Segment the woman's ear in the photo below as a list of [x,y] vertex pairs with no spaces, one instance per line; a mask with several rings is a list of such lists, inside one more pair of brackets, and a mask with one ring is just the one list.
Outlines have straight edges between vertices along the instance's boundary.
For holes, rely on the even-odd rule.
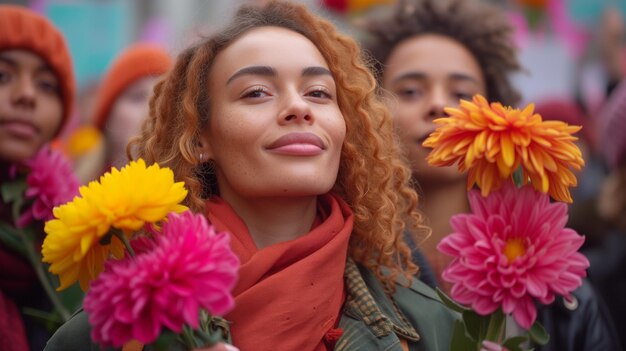
[[197,153],[196,158],[197,156],[200,163],[208,162],[208,161],[213,159],[213,155],[211,146],[208,140],[205,136],[201,136],[196,147]]

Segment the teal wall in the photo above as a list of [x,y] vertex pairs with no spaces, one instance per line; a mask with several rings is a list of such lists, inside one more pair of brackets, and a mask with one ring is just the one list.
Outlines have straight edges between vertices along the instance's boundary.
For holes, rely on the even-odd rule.
[[101,1],[50,2],[45,7],[45,13],[65,35],[71,52],[79,86],[79,88],[102,75],[114,57],[132,41],[133,18],[130,6],[130,1],[110,0],[105,2]]

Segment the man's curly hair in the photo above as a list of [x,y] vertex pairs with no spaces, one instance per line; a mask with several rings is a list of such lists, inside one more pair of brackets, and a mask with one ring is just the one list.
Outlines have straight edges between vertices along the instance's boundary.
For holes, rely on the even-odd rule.
[[509,74],[522,69],[516,57],[516,50],[512,38],[513,29],[508,23],[504,13],[500,8],[483,2],[472,0],[400,0],[391,12],[385,16],[371,17],[364,22],[363,26],[369,36],[363,43],[364,49],[376,60],[372,63],[379,83],[381,82],[385,63],[396,46],[406,39],[425,34],[437,34],[452,38],[466,47],[477,60],[484,75],[487,88],[487,98],[491,101],[498,101],[506,105],[513,106],[519,102],[521,96],[513,87],[509,79]]

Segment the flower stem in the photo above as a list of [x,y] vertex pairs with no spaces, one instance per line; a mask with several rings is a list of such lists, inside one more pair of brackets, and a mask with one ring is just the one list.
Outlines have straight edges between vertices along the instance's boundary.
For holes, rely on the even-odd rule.
[[136,255],[128,239],[121,230],[115,228],[111,228],[111,233],[119,239],[124,245],[127,250],[131,256],[131,257],[135,257]]
[[524,176],[523,171],[521,166],[514,171],[514,172],[512,176],[513,182],[515,186],[519,188],[520,187],[524,184],[523,179],[524,181]]
[[502,335],[505,328],[505,323],[506,319],[500,308],[491,315],[485,336],[485,340],[497,342],[501,342],[503,338],[502,339]]
[[38,278],[51,302],[60,315],[64,322],[70,319],[70,314],[60,300],[56,292],[51,287],[49,279],[43,269],[41,262],[41,257],[36,253],[31,241],[24,235],[20,235],[24,244],[28,258],[36,273]]

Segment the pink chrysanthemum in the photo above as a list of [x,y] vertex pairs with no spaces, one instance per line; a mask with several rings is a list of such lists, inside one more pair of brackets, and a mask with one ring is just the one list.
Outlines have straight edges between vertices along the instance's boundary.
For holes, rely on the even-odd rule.
[[168,221],[163,225],[162,234],[156,236],[153,248],[144,241],[139,246],[149,251],[124,260],[107,262],[103,273],[93,281],[84,301],[84,308],[89,316],[93,340],[102,344],[119,347],[133,338],[147,345],[155,341],[164,327],[178,333],[182,331],[183,323],[197,329],[199,325],[199,310],[204,309],[215,315],[223,315],[232,308],[234,301],[230,292],[236,281],[239,261],[229,246],[230,237],[225,233],[216,233],[203,216],[188,211],[179,215],[171,213],[168,217]]
[[45,146],[32,158],[24,162],[24,165],[31,169],[26,179],[28,187],[25,193],[26,199],[33,199],[34,201],[32,205],[20,218],[17,224],[20,228],[27,225],[33,220],[49,220],[54,218],[52,211],[54,207],[70,201],[75,196],[79,193],[79,182],[73,172],[71,163],[62,153]]
[[582,284],[589,262],[578,250],[584,242],[584,238],[571,229],[565,227],[567,220],[567,206],[563,203],[550,203],[549,196],[538,192],[529,186],[518,188],[507,182],[501,189],[483,198],[477,190],[470,191],[469,196],[472,213],[453,216],[450,222],[454,232],[439,243],[438,250],[455,258],[442,275],[443,279],[453,284],[451,295],[458,303],[469,305],[480,315],[491,314],[501,306],[504,313],[511,313],[520,326],[529,329],[535,321],[537,312],[534,303],[534,298],[544,304],[552,303],[556,294],[566,296]]

